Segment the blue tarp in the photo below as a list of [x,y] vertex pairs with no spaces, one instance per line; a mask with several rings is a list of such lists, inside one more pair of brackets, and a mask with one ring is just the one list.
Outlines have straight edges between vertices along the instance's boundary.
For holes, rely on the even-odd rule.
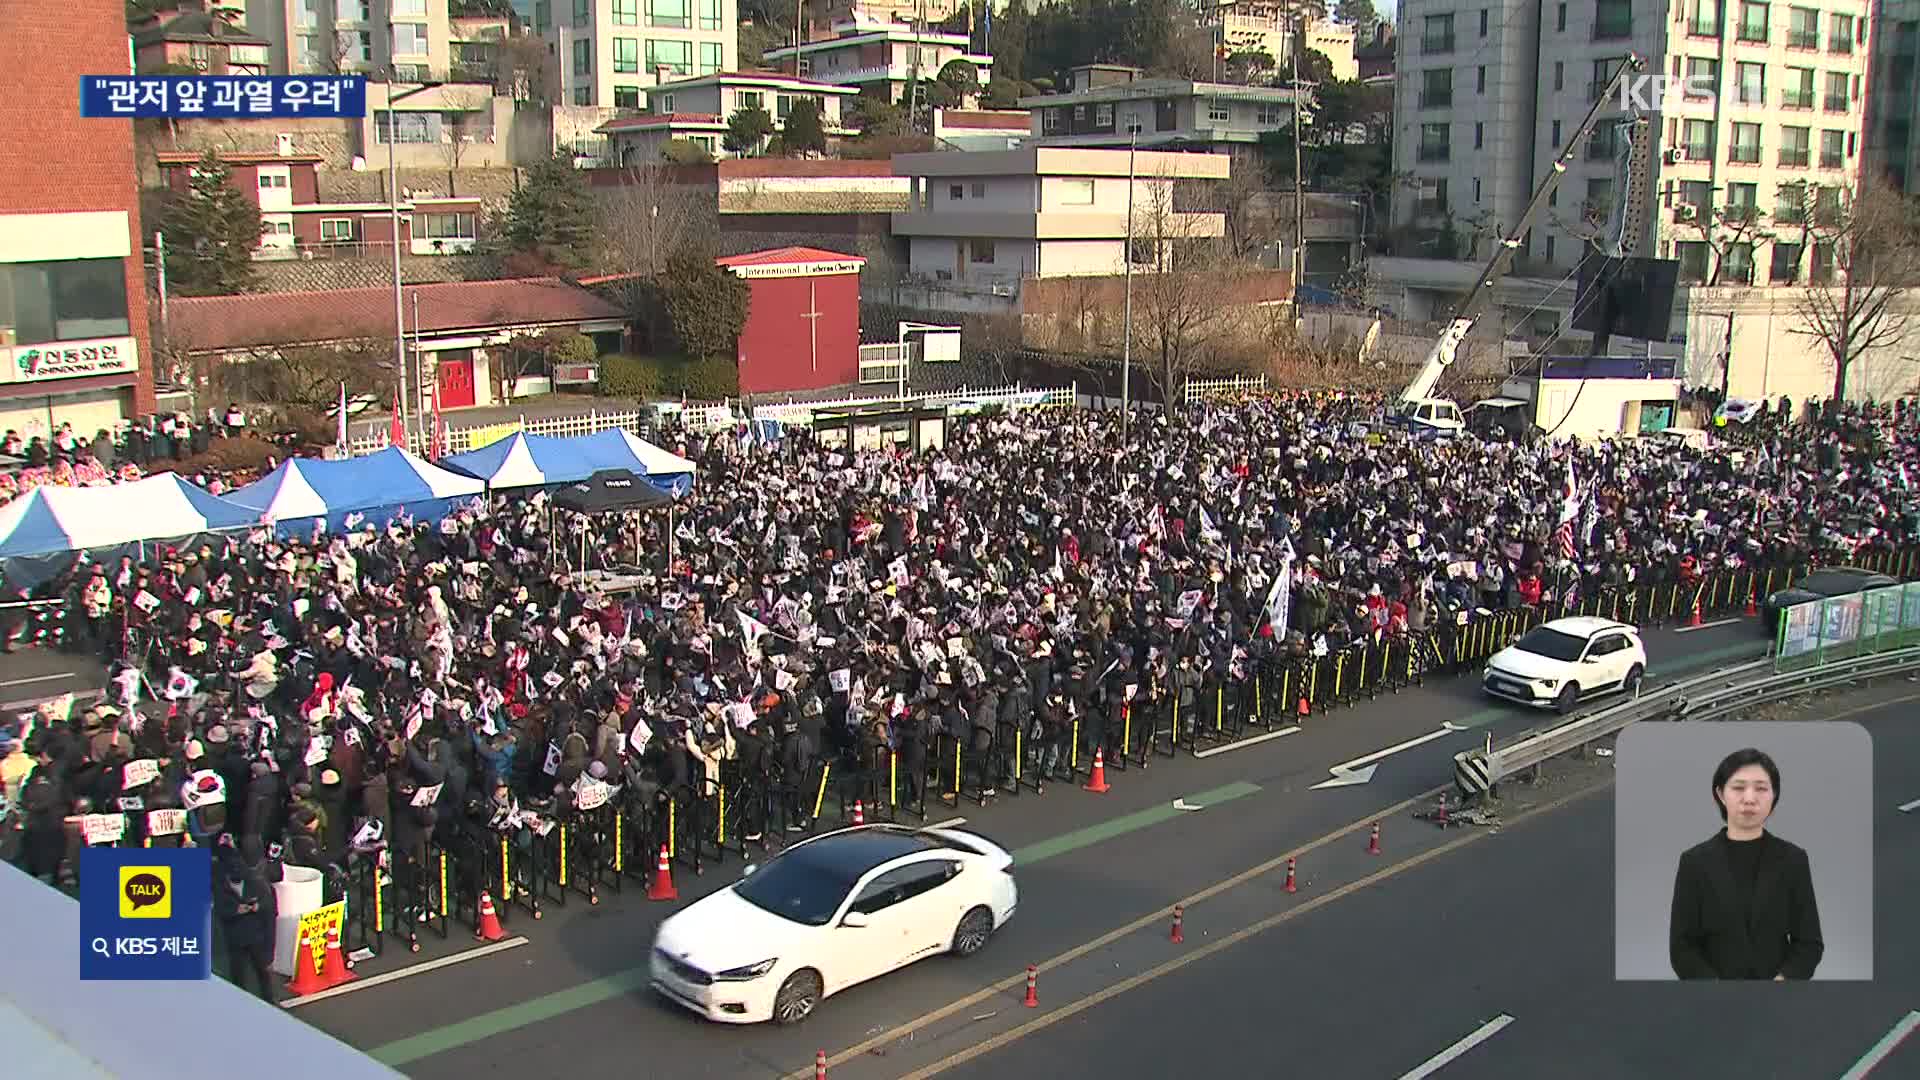
[[0,508],[0,558],[102,550],[246,527],[257,520],[257,515],[243,505],[210,494],[169,472],[132,482],[95,487],[39,487]]
[[694,466],[692,462],[621,429],[614,429],[568,440],[591,466],[590,472],[609,469],[629,471],[647,479],[656,486],[677,497],[689,491],[694,481]]
[[298,458],[288,460],[267,476],[228,495],[228,500],[250,509],[260,519],[285,532],[308,532],[316,520],[324,520],[330,530],[346,529],[349,515],[379,527],[401,515],[432,522],[448,514],[461,499],[482,496],[485,486],[481,480],[440,468],[402,449],[390,447],[369,456],[334,461]]
[[586,480],[596,470],[577,445],[579,439],[550,437],[517,432],[478,449],[444,458],[441,463],[447,468],[485,481],[490,489],[552,486]]

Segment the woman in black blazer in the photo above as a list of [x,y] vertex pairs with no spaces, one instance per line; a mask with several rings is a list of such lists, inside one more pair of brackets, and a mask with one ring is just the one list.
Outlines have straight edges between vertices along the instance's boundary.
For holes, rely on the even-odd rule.
[[1751,747],[1733,753],[1720,763],[1713,776],[1713,795],[1726,827],[1712,838],[1684,852],[1679,861],[1673,893],[1670,926],[1670,960],[1680,979],[1811,979],[1825,951],[1808,856],[1802,848],[1765,831],[1765,825],[1782,790],[1778,768],[1768,755]]

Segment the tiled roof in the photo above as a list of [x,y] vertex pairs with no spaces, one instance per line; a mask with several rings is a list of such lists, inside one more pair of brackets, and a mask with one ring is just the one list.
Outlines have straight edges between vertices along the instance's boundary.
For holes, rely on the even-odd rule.
[[[219,160],[228,164],[290,164],[297,163],[316,164],[326,160],[320,154],[300,154],[282,155],[270,152],[222,152],[218,153]],[[199,164],[204,152],[186,151],[159,151],[155,156],[159,165],[190,165]]]
[[608,122],[596,128],[596,132],[611,132],[683,125],[703,125],[724,123],[722,118],[714,114],[676,113],[667,114],[653,114],[620,118]]
[[251,45],[266,46],[270,44],[268,40],[204,12],[188,12],[170,20],[143,27],[133,34],[136,47],[162,42],[202,42],[232,45]]
[[[390,286],[326,291],[257,294],[173,299],[169,306],[170,333],[174,344],[195,352],[369,338],[387,340],[394,334],[393,295]],[[622,310],[587,290],[550,277],[405,286],[403,292],[417,297],[419,330],[429,334],[455,331],[623,318]],[[409,299],[407,321],[410,332],[415,316]]]
[[949,109],[941,111],[940,120],[943,125],[949,128],[1028,131],[1030,123],[1030,113],[1026,110],[965,110]]
[[803,264],[820,262],[865,261],[862,257],[810,247],[789,246],[719,258],[715,260],[719,265],[730,268],[754,266],[774,266]]

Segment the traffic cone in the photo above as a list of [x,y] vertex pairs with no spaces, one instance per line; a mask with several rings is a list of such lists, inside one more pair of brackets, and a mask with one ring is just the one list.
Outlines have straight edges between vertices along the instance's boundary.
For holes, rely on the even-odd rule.
[[647,898],[651,901],[677,901],[679,898],[673,882],[667,845],[660,846],[655,874],[648,888]]
[[1173,919],[1170,937],[1172,943],[1183,943],[1184,939],[1183,928],[1183,905],[1176,905],[1173,912]]
[[827,1080],[827,1058],[824,1050],[818,1050],[816,1054],[815,1069],[815,1080]]
[[1287,861],[1287,871],[1284,886],[1284,891],[1290,894],[1297,892],[1296,879],[1296,858],[1290,856]]
[[1297,715],[1301,717],[1306,717],[1310,715],[1310,705],[1307,697],[1303,695],[1298,699],[1297,708]]
[[1380,844],[1380,826],[1378,822],[1372,824],[1370,839],[1367,850],[1370,855],[1380,855],[1382,851]]
[[1032,964],[1027,967],[1027,986],[1024,1006],[1030,1008],[1037,1008],[1039,1004],[1037,997],[1037,970]]
[[1446,793],[1442,791],[1440,798],[1436,819],[1438,825],[1445,827],[1449,824],[1448,807],[1448,797]]
[[324,964],[320,979],[330,988],[352,981],[357,977],[347,968],[341,942],[339,925],[329,928],[324,958]]
[[303,932],[299,936],[293,960],[295,967],[294,975],[288,986],[289,992],[296,996],[303,996],[325,990],[328,986],[321,974],[316,970],[312,959],[311,942],[307,934]]
[[1757,601],[1757,584],[1750,591],[1743,614],[1747,617],[1757,617],[1759,613]]
[[478,911],[478,925],[475,932],[475,939],[493,942],[501,940],[507,935],[500,923],[489,893],[484,890],[480,896]]
[[1090,778],[1084,789],[1091,792],[1100,793],[1109,792],[1110,786],[1105,779],[1104,748],[1097,748]]
[[1698,627],[1702,625],[1702,619],[1701,600],[1697,594],[1696,598],[1691,608],[1688,620],[1688,627]]
[[852,825],[859,826],[866,824],[864,813],[864,808],[862,800],[857,799],[853,809]]

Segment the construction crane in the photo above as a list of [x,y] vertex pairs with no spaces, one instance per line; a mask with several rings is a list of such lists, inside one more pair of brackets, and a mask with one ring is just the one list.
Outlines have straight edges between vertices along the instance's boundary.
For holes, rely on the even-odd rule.
[[1459,433],[1465,427],[1459,407],[1452,400],[1431,396],[1445,372],[1453,363],[1460,347],[1477,322],[1479,303],[1506,273],[1523,240],[1536,221],[1577,150],[1628,79],[1641,72],[1645,63],[1638,55],[1628,55],[1595,99],[1587,114],[1569,136],[1513,228],[1499,241],[1478,280],[1430,351],[1422,367],[1395,400],[1388,422],[1423,434],[1446,437]]

